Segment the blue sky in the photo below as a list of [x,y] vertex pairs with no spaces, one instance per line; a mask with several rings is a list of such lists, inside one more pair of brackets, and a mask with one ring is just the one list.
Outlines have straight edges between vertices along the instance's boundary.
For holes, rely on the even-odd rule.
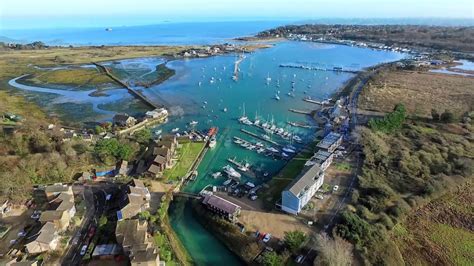
[[133,25],[157,23],[164,21],[208,21],[258,19],[285,19],[296,20],[334,17],[343,18],[396,18],[417,17],[474,18],[474,0],[324,0],[0,0],[0,27],[5,28],[20,27],[59,26],[72,26],[76,23],[102,26]]

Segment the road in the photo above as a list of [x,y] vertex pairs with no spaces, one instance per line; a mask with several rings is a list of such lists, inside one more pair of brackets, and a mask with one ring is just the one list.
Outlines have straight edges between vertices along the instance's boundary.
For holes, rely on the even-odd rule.
[[83,257],[79,254],[83,245],[89,244],[90,239],[87,235],[91,227],[95,226],[96,228],[99,217],[105,213],[108,209],[106,197],[107,194],[113,193],[118,191],[118,185],[114,184],[104,183],[102,184],[88,185],[84,185],[83,195],[86,205],[87,212],[84,214],[84,218],[79,228],[74,235],[72,239],[77,239],[77,244],[71,243],[65,255],[62,260],[61,265],[69,266],[70,265],[80,265]]

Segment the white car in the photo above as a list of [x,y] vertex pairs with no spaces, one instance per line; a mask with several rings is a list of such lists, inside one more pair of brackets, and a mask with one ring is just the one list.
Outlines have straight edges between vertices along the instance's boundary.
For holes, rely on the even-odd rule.
[[339,187],[340,186],[336,185],[333,187],[333,192],[334,192],[338,191]]
[[269,242],[271,238],[271,234],[267,233],[269,234],[266,234],[262,241],[265,243]]
[[81,256],[85,255],[86,251],[87,251],[88,245],[83,245],[81,249],[80,254]]
[[317,194],[314,196],[318,199],[323,200],[324,199],[323,195],[319,194]]
[[295,260],[296,264],[297,262],[298,264],[303,262],[304,256],[302,255],[298,255]]

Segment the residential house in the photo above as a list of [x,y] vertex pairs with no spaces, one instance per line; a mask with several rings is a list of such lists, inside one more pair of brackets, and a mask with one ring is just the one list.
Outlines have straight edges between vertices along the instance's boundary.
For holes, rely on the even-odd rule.
[[322,171],[324,171],[329,167],[333,160],[334,156],[334,154],[327,151],[321,150],[320,150],[316,153],[315,153],[311,159],[307,161],[305,165],[307,166],[316,165],[320,167]]
[[218,196],[214,195],[210,194],[212,195],[206,195],[203,200],[202,202],[208,209],[222,217],[230,221],[234,222],[237,220],[237,216],[240,214],[241,208],[241,207],[229,201]]
[[341,145],[342,141],[342,135],[338,133],[332,132],[331,132],[322,139],[317,145],[318,148],[325,150],[331,153],[333,152]]
[[130,257],[131,265],[159,265],[159,256],[153,243],[148,235],[148,225],[146,221],[140,221],[137,219],[129,219],[129,220],[118,221],[115,233],[117,241],[123,248],[124,253]]
[[116,173],[117,175],[124,176],[128,175],[128,161],[123,160],[117,165],[116,169]]
[[113,118],[113,125],[121,127],[129,127],[135,125],[135,124],[137,121],[134,117],[130,116],[127,114],[116,114]]
[[145,114],[146,118],[157,119],[162,118],[166,118],[168,115],[168,111],[164,108],[161,108],[150,111],[147,111]]
[[41,215],[39,219],[40,222],[45,222],[50,223],[55,225],[59,232],[60,231],[65,231],[69,225],[70,221],[70,217],[68,211],[49,210],[41,213]]
[[155,177],[159,176],[165,169],[170,169],[173,165],[173,158],[175,155],[178,144],[176,136],[171,135],[163,137],[152,145],[151,161],[148,164],[148,168],[147,173],[152,176]]
[[47,221],[42,227],[39,232],[32,237],[30,242],[26,244],[26,251],[31,254],[36,254],[51,251],[56,249],[59,241],[59,237],[54,224]]
[[117,220],[129,219],[137,215],[141,212],[149,208],[149,202],[151,197],[150,193],[141,180],[134,179],[123,188],[123,197],[120,203],[120,210],[117,211]]
[[304,169],[302,173],[291,183],[288,186],[282,193],[282,210],[289,213],[294,214],[298,214],[302,209],[310,200],[316,192],[322,185],[324,181],[324,173],[321,168],[317,165],[313,165],[308,168]]
[[5,200],[0,206],[0,217],[1,217],[10,211],[11,207],[11,202],[10,204],[8,200]]
[[50,201],[57,197],[60,193],[64,193],[68,194],[73,195],[72,187],[67,185],[59,184],[55,184],[53,185],[47,186],[44,188],[44,192],[47,200]]

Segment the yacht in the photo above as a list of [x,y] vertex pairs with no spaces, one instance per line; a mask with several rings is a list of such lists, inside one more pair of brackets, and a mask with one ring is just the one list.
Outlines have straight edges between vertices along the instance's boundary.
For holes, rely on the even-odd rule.
[[245,104],[243,104],[243,114],[238,120],[240,123],[244,123],[244,121],[249,120],[247,116],[245,114]]
[[170,131],[173,133],[175,133],[179,131],[179,128],[175,128]]
[[271,77],[269,76],[269,72],[266,79],[267,83],[271,82]]
[[241,176],[242,175],[229,165],[227,165],[223,167],[224,172],[230,177],[240,178]]
[[288,147],[284,147],[282,150],[286,153],[295,153],[296,151]]
[[222,176],[222,172],[216,172],[212,174],[212,176],[214,179],[218,178]]
[[198,124],[198,122],[193,120],[193,122],[192,120],[189,124],[190,126],[194,126]]
[[275,98],[276,100],[280,100],[280,96],[279,98],[278,94],[275,94]]
[[268,147],[267,150],[274,153],[278,153],[278,150],[272,147]]
[[266,140],[270,140],[271,139],[270,136],[266,135],[267,134],[262,134],[262,137]]
[[297,136],[299,135],[295,135],[291,138],[294,140],[298,142],[301,142],[302,141],[301,137]]
[[227,108],[225,108],[224,107],[223,112],[227,112]]

